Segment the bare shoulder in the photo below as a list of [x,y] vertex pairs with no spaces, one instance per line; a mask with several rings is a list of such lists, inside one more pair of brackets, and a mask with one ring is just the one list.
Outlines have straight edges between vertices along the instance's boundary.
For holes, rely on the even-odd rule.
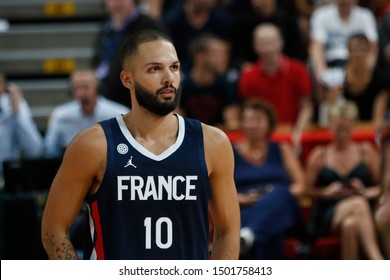
[[310,153],[307,160],[307,164],[310,165],[321,166],[323,163],[323,158],[325,154],[325,146],[319,145],[315,147],[314,147]]
[[84,130],[78,133],[68,145],[67,151],[71,151],[76,150],[82,154],[87,153],[96,152],[100,153],[101,149],[105,150],[106,142],[104,132],[100,125],[96,125],[92,127]]
[[225,133],[220,129],[219,128],[208,125],[202,123],[203,134],[205,147],[208,148],[218,148],[218,146],[223,145],[227,145],[231,146],[229,139]]
[[375,153],[377,152],[372,143],[367,141],[364,141],[360,143],[360,147],[365,154],[374,152]]
[[367,141],[365,141],[360,143],[359,142],[359,147],[362,154],[363,160],[363,161],[368,162],[372,161],[372,160],[376,161],[378,156],[378,152],[374,147],[372,143]]
[[92,127],[82,131],[76,135],[72,141],[69,144],[65,152],[62,166],[63,165],[71,167],[74,171],[79,167],[85,171],[88,169],[92,172],[98,171],[105,168],[104,163],[106,159],[107,148],[107,144],[104,133],[103,129],[100,125],[96,125]]
[[203,124],[202,125],[204,142],[205,156],[208,170],[209,174],[222,172],[223,170],[227,171],[232,169],[234,164],[234,159],[233,155],[232,146],[226,134],[221,130],[215,127]]

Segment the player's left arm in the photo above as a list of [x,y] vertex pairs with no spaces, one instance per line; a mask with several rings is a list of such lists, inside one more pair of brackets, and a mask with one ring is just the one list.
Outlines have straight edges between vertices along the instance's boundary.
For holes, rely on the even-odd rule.
[[214,239],[211,257],[213,259],[238,259],[239,253],[240,219],[240,215],[236,189],[233,176],[234,168],[234,159],[231,144],[226,135],[220,130],[214,127],[203,125],[205,153],[212,193],[212,197],[210,203],[211,214],[214,225]]

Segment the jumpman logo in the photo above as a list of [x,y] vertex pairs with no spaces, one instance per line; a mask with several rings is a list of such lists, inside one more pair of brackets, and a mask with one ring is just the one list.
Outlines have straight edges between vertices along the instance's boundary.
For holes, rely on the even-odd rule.
[[124,167],[125,168],[129,166],[131,166],[135,168],[137,168],[132,162],[132,160],[133,156],[131,156],[127,163]]

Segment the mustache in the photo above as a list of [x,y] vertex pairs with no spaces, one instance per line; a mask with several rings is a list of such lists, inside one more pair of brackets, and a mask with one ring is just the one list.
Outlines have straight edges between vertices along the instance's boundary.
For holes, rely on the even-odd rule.
[[167,89],[173,89],[173,90],[176,95],[177,91],[177,88],[172,84],[167,84],[165,85],[156,91],[157,95],[158,94]]

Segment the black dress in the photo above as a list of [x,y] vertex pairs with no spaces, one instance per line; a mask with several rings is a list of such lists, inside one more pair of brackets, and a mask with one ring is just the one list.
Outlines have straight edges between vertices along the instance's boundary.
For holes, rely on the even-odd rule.
[[375,70],[371,80],[365,88],[359,92],[351,92],[348,87],[348,85],[346,82],[344,89],[344,95],[346,99],[354,102],[358,108],[358,112],[359,114],[358,119],[362,121],[372,121],[372,115],[375,99],[379,93],[383,90],[387,88],[383,73],[378,70]]
[[[365,186],[372,186],[372,179],[369,171],[367,166],[361,161],[346,175],[342,176],[334,170],[326,165],[321,169],[317,178],[316,185],[318,187],[325,187],[334,182],[339,181],[347,188],[351,179],[353,178],[357,178],[361,180]],[[337,198],[339,199],[325,200],[321,200],[315,201],[312,210],[311,222],[309,228],[310,232],[315,235],[319,235],[319,236],[328,234],[334,214],[335,209],[336,205],[344,198]]]

